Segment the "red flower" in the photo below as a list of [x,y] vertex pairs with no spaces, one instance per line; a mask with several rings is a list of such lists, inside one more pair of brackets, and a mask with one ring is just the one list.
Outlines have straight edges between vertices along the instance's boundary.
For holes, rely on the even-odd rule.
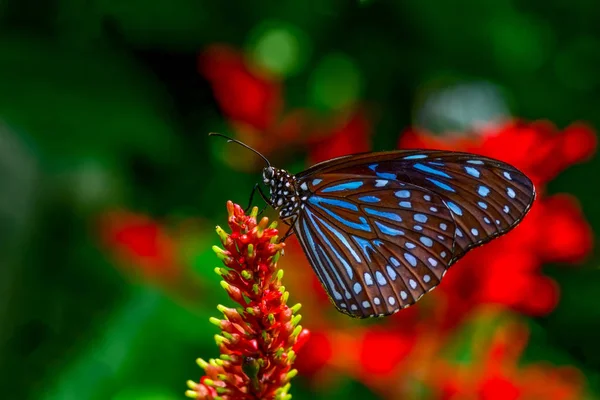
[[357,111],[347,115],[333,129],[322,130],[316,130],[311,136],[308,141],[309,149],[309,163],[314,164],[344,155],[365,152],[370,150],[370,124],[363,111]]
[[282,105],[281,85],[278,79],[272,76],[265,70],[245,59],[241,53],[234,49],[225,45],[212,45],[203,52],[199,59],[199,70],[211,84],[217,101],[223,112],[232,122],[247,124],[260,131],[264,131],[273,126],[281,111]]
[[[504,148],[505,157],[489,146],[485,131],[468,139],[441,140],[422,133],[409,132],[407,141],[414,147],[432,147],[468,151],[508,160],[524,170],[537,173],[539,196],[531,211],[519,227],[509,234],[469,253],[446,277],[438,289],[414,306],[382,321],[387,327],[361,329],[346,318],[336,316],[299,248],[293,240],[289,243],[293,254],[298,254],[294,264],[292,284],[307,287],[311,285],[316,290],[306,291],[302,300],[315,321],[321,321],[321,329],[327,332],[321,340],[307,344],[301,361],[316,359],[321,361],[300,370],[313,376],[317,370],[320,376],[334,368],[355,377],[385,397],[392,398],[418,396],[406,389],[415,386],[410,382],[441,373],[435,366],[448,345],[448,341],[465,318],[490,303],[508,307],[532,315],[544,315],[555,307],[559,296],[558,285],[540,272],[544,262],[578,262],[590,253],[593,236],[575,200],[567,195],[544,196],[542,185],[559,171],[555,168],[552,174],[527,160],[519,160],[509,148],[514,147],[516,133],[509,127],[524,129],[524,133],[552,143],[562,143],[566,146],[571,139],[561,139],[560,134],[548,130],[537,132],[533,123],[526,129],[512,122],[505,129],[496,128],[490,141]],[[517,361],[514,357],[513,372],[491,371],[485,376],[476,375],[478,366],[463,368],[464,373],[455,373],[456,365],[447,366],[449,375],[456,374],[456,379],[428,381],[441,398],[456,398],[465,395],[468,386],[468,396],[479,398],[498,398],[527,397],[528,393],[537,393],[534,387],[515,377]],[[575,398],[580,389],[580,382],[563,378],[561,369],[530,368],[527,373],[557,376],[555,390],[565,394],[563,398]],[[562,156],[555,160],[561,165],[576,160],[573,155],[588,157],[591,150],[561,148]],[[580,127],[567,129],[567,135],[585,136],[589,131]],[[533,153],[533,147],[528,153],[542,163],[554,161]],[[325,347],[329,357],[320,358]],[[397,384],[390,386],[395,376]],[[503,136],[508,143],[502,146]],[[477,384],[468,380],[477,378]],[[494,351],[502,352],[499,345]]]
[[299,355],[296,364],[297,369],[304,375],[314,376],[315,374],[320,372],[322,368],[330,362],[333,355],[333,345],[330,337],[327,332],[321,332],[311,329],[310,337],[303,351]]
[[211,84],[216,100],[225,116],[233,126],[240,139],[267,156],[277,150],[284,150],[295,147],[308,145],[311,161],[316,162],[345,154],[369,151],[370,125],[363,111],[357,107],[349,109],[338,115],[322,117],[310,110],[302,109],[285,110],[282,85],[280,80],[255,64],[240,51],[226,45],[211,45],[199,56],[199,71]]
[[100,235],[104,245],[110,249],[124,264],[134,266],[148,278],[157,279],[174,278],[179,272],[178,263],[176,259],[176,243],[157,222],[144,215],[126,211],[114,211],[105,214],[99,220]]
[[531,123],[517,120],[501,124],[491,124],[481,128],[472,136],[467,137],[446,135],[437,137],[425,132],[410,129],[403,133],[399,142],[400,148],[432,148],[471,152],[487,156],[504,161],[518,168],[531,178],[536,186],[543,185],[555,177],[560,171],[573,164],[589,158],[595,151],[597,143],[596,137],[592,129],[583,124],[574,124],[559,132],[551,123],[544,121],[539,121]]
[[308,339],[309,332],[298,325],[301,318],[297,313],[300,304],[290,308],[287,304],[289,294],[281,284],[283,272],[276,267],[284,244],[279,242],[275,223],[267,227],[268,219],[264,218],[257,224],[256,217],[258,209],[254,208],[249,216],[238,206],[228,201],[229,224],[232,234],[227,234],[218,226],[217,231],[225,249],[213,248],[226,267],[215,270],[223,279],[221,284],[228,294],[242,308],[229,308],[219,305],[218,309],[224,314],[224,319],[211,318],[211,322],[218,326],[222,332],[215,337],[221,353],[220,358],[206,361],[199,358],[198,362],[207,374],[197,383],[188,381],[189,391],[185,393],[190,397],[200,399],[240,400],[286,398],[290,386],[289,382],[298,372],[291,368],[297,352]]
[[481,339],[485,329],[483,324],[495,326],[494,322],[490,321],[486,324],[486,318],[478,323],[483,325],[475,330],[480,337],[466,338],[466,343],[470,344],[468,349],[461,349],[461,353],[471,354],[470,362],[458,362],[442,358],[435,359],[426,378],[427,383],[438,391],[438,397],[442,399],[451,399],[474,398],[490,400],[518,399],[525,398],[557,400],[574,400],[582,398],[584,378],[580,372],[572,367],[554,367],[543,364],[531,364],[524,367],[519,366],[519,360],[528,340],[528,332],[526,326],[519,323],[506,321],[497,325],[489,339]]
[[582,261],[591,252],[593,245],[593,234],[583,215],[576,199],[568,195],[560,194],[540,200],[539,205],[544,208],[543,220],[537,221],[545,227],[543,235],[537,236],[537,250],[543,261],[562,262]]
[[[355,343],[345,341],[345,355],[340,352],[341,363],[334,358],[331,363],[337,368],[359,379],[383,398],[421,398],[423,390],[431,395],[426,398],[451,399],[475,398],[480,399],[508,399],[512,398],[566,400],[582,398],[585,377],[572,366],[556,367],[541,363],[534,363],[522,367],[520,358],[527,343],[529,333],[526,325],[495,308],[479,308],[460,329],[449,333],[426,324],[416,325],[412,332],[397,332],[381,327],[368,329],[365,334],[355,329],[345,334],[355,339]],[[349,350],[357,348],[360,355],[358,362],[348,362],[354,358]]]
[[484,127],[468,138],[435,137],[425,132],[409,130],[400,138],[400,148],[437,148],[476,153],[505,161],[520,169],[535,181],[538,193],[538,197],[530,213],[514,231],[507,235],[471,252],[454,267],[441,284],[439,292],[447,297],[449,313],[447,323],[455,323],[471,308],[478,303],[499,303],[532,315],[545,315],[554,308],[558,300],[558,289],[554,282],[540,274],[543,262],[578,262],[590,253],[593,241],[591,230],[581,213],[575,200],[565,195],[544,196],[544,185],[570,164],[588,158],[595,149],[596,142],[594,132],[582,125],[574,125],[560,132],[547,122],[527,123],[518,121]]
[[402,362],[413,349],[417,342],[417,338],[413,332],[395,332],[388,329],[380,328],[373,328],[365,333],[363,337],[361,346],[358,351],[361,365],[361,373],[368,375],[374,374],[385,377],[395,372],[396,367]]

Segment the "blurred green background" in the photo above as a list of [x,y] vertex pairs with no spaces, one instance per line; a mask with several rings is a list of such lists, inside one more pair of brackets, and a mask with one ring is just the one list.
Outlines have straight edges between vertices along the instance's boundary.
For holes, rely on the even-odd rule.
[[[531,120],[548,119],[561,128],[574,121],[585,121],[592,127],[600,127],[600,5],[593,1],[427,1],[355,0],[263,1],[150,0],[142,1],[7,0],[0,2],[0,362],[0,387],[2,399],[134,399],[163,400],[183,398],[186,379],[198,379],[202,373],[193,360],[216,356],[215,327],[207,323],[218,302],[227,303],[212,269],[218,264],[209,247],[217,241],[213,225],[225,223],[225,201],[230,199],[244,205],[260,170],[260,161],[205,134],[216,130],[247,141],[268,153],[273,163],[297,172],[307,166],[308,141],[301,136],[281,144],[258,123],[250,130],[230,121],[199,63],[199,55],[214,44],[227,44],[284,85],[277,110],[307,109],[324,119],[358,103],[370,106],[372,150],[395,149],[401,131],[412,124],[437,132],[466,130],[474,122],[510,115]],[[588,382],[587,399],[595,396],[600,365],[600,310],[598,258],[594,253],[579,267],[547,266],[544,272],[558,281],[563,299],[552,315],[525,319],[533,331],[525,357],[573,365],[584,373]],[[567,192],[576,196],[593,230],[600,226],[598,159],[569,168],[549,185],[548,192]],[[325,385],[315,386],[310,377],[300,375],[291,388],[295,399],[347,398],[349,393],[375,399],[378,395],[359,379],[342,376]],[[130,222],[141,223],[141,232],[115,234]],[[138,258],[123,248],[152,249]],[[311,330],[311,315],[304,313],[303,325]],[[233,92],[238,87],[233,79],[229,84]],[[169,238],[156,240],[157,231]]]

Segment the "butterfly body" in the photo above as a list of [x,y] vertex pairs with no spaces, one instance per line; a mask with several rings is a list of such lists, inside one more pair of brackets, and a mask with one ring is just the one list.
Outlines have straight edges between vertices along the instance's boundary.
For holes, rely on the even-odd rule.
[[340,312],[359,318],[389,315],[413,304],[439,284],[450,266],[470,250],[508,232],[518,224],[529,210],[535,196],[535,190],[530,180],[514,167],[500,161],[472,154],[432,150],[402,150],[396,151],[350,155],[319,163],[296,175],[269,165],[263,171],[263,181],[270,189],[269,204],[278,211],[283,221],[291,225],[312,267],[333,303]]
[[263,183],[269,187],[270,195],[269,201],[271,206],[278,211],[280,218],[284,221],[294,217],[298,212],[301,207],[303,201],[307,200],[307,193],[298,187],[296,177],[285,170],[269,166],[263,169]]

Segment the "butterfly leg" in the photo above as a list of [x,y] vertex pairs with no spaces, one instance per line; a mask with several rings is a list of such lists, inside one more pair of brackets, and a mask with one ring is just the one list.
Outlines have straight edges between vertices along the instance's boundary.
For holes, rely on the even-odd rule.
[[[279,243],[283,243],[286,239],[294,233],[294,228],[296,220],[294,219],[293,223],[292,224],[288,224],[290,227],[286,233],[279,241]],[[287,224],[287,222],[283,221],[284,222]]]
[[[248,206],[246,207],[245,212],[246,214],[252,207],[252,203],[254,196],[255,192],[258,191],[262,198],[267,204],[267,205],[271,205],[268,199],[264,193],[263,192],[259,184],[260,183],[256,183],[252,191],[248,202]],[[259,215],[263,213],[266,208],[266,206],[260,211]]]
[[248,206],[247,206],[244,211],[246,214],[250,210],[252,206],[252,202],[254,197],[254,195],[257,189],[259,189],[259,185],[260,184],[256,183],[253,188],[250,195],[248,202]]
[[264,211],[265,211],[268,206],[269,205],[265,205],[258,213],[257,216],[258,216],[262,215]]

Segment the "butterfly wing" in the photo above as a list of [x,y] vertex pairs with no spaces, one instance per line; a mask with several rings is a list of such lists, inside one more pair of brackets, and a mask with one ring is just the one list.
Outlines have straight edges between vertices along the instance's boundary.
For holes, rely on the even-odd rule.
[[[437,286],[445,273],[452,257],[455,225],[452,215],[441,197],[414,185],[368,177],[336,174],[331,183],[319,187],[306,203],[298,215],[295,226],[295,232],[313,268],[338,310],[351,316],[361,318],[391,314],[416,302],[423,294]],[[355,188],[349,193],[345,192],[346,188]]]
[[468,251],[507,232],[520,222],[531,206],[535,195],[533,184],[524,174],[508,164],[472,154],[422,150],[364,154],[331,160],[297,175],[302,188],[307,195],[295,224],[295,231],[311,264],[338,310],[354,317],[370,317],[390,314],[416,302],[423,294],[437,286],[448,268]]
[[535,197],[535,188],[530,179],[517,169],[503,162],[474,154],[433,150],[403,150],[398,151],[375,153],[365,153],[352,156],[345,156],[318,164],[296,176],[299,180],[310,182],[310,177],[323,176],[348,175],[376,176],[381,179],[412,184],[439,195],[450,210],[456,223],[454,262],[472,248],[482,245],[514,228],[522,219],[529,210]]

